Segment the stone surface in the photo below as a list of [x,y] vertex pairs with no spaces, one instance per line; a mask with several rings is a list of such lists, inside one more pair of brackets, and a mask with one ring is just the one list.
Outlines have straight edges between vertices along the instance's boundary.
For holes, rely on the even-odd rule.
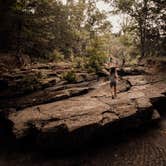
[[13,107],[17,109],[25,108],[25,107],[37,105],[38,104],[47,103],[60,100],[79,95],[88,93],[89,91],[93,89],[90,85],[90,82],[87,82],[83,84],[69,85],[62,85],[46,88],[42,90],[37,91],[27,95],[13,98],[5,99],[1,99],[0,104],[1,102],[0,108],[5,108],[5,109]]
[[[77,97],[70,98],[66,100],[36,106],[27,108],[18,112],[15,112],[9,115],[9,118],[14,124],[13,132],[16,138],[22,138],[28,136],[32,128],[38,131],[37,142],[43,144],[40,140],[47,139],[49,143],[50,138],[54,142],[58,138],[69,137],[70,134],[80,132],[82,133],[86,131],[87,135],[93,135],[94,131],[107,125],[110,125],[117,121],[123,120],[123,119],[135,117],[135,124],[129,124],[132,125],[137,125],[141,124],[145,120],[150,120],[159,117],[154,110],[150,101],[151,98],[158,97],[163,95],[162,93],[166,91],[166,83],[156,81],[152,84],[148,82],[142,84],[142,82],[135,79],[133,79],[136,83],[126,91],[123,85],[123,81],[120,81],[118,91],[118,97],[114,101],[111,97],[109,82],[100,82],[94,86],[94,90],[85,95]],[[141,81],[143,78],[141,75]]]
[[134,67],[124,67],[118,70],[118,73],[123,76],[130,75],[139,75],[146,74],[145,69],[141,66],[138,66]]
[[160,119],[160,115],[158,111],[156,110],[154,110],[152,116],[152,120],[156,120]]
[[[147,121],[160,118],[153,106],[151,99],[154,98],[163,97],[166,90],[166,85],[163,79],[160,75],[155,75],[147,74],[143,71],[142,67],[138,68],[124,68],[123,71],[119,71],[122,75],[118,82],[118,94],[117,98],[113,99],[112,98],[109,82],[104,78],[108,73],[105,71],[97,74],[102,78],[97,77],[96,75],[83,72],[78,70],[76,74],[77,79],[75,83],[68,83],[64,80],[62,80],[62,73],[71,70],[71,66],[66,64],[57,64],[53,63],[47,64],[38,64],[38,63],[31,66],[26,66],[25,68],[12,70],[12,72],[7,71],[1,74],[2,78],[0,84],[4,87],[1,92],[0,97],[0,109],[8,110],[9,114],[8,121],[12,123],[12,127],[10,127],[10,131],[16,139],[20,139],[32,137],[35,143],[35,141],[42,146],[53,146],[55,143],[58,147],[61,141],[62,144],[69,144],[75,140],[79,141],[88,139],[107,126],[110,126],[114,124],[120,124],[125,127],[128,126],[132,127],[137,126]],[[21,86],[25,84],[25,88]]]
[[0,108],[5,109],[11,108],[22,109],[26,107],[60,100],[79,95],[84,94],[88,92],[92,89],[92,85],[96,83],[97,77],[96,75],[81,71],[76,71],[76,80],[75,84],[69,83],[62,78],[63,73],[71,70],[70,65],[63,63],[64,64],[49,63],[47,64],[34,64],[30,66],[26,66],[25,68],[18,69],[14,69],[11,71],[0,74],[0,87],[1,91],[0,96]]

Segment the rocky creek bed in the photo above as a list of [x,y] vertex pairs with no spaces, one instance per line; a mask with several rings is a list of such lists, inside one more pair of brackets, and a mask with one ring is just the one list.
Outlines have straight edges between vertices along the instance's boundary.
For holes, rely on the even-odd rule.
[[155,123],[145,127],[119,134],[119,135],[113,138],[107,132],[107,135],[95,144],[94,144],[83,150],[79,151],[73,151],[72,153],[64,155],[58,155],[54,153],[56,151],[48,151],[44,152],[34,148],[28,151],[17,149],[8,151],[4,151],[0,153],[0,165],[5,166],[23,166],[21,165],[30,166],[40,166],[38,165],[47,166],[74,166],[72,165],[79,166],[108,166],[106,165],[113,166],[165,166],[166,164],[166,118],[164,115],[161,120],[157,124]]
[[[157,161],[162,165],[166,164],[165,159],[165,150],[161,146],[162,142],[157,143],[152,141],[152,135],[148,136],[147,143],[143,140],[148,131],[135,137],[131,139],[125,136],[124,145],[122,140],[120,144],[114,146],[111,142],[117,140],[126,132],[130,130],[135,131],[141,126],[145,126],[153,121],[160,121],[165,108],[165,98],[166,86],[165,81],[161,75],[149,74],[145,72],[141,74],[140,70],[134,70],[135,73],[130,74],[129,70],[122,72],[123,77],[119,80],[118,93],[118,97],[112,101],[110,92],[109,83],[100,79],[98,82],[95,76],[88,80],[79,81],[75,84],[65,84],[46,87],[48,93],[44,94],[42,90],[38,91],[36,98],[42,96],[42,100],[39,102],[34,101],[34,95],[28,94],[25,96],[19,95],[17,99],[13,100],[12,97],[9,101],[3,98],[3,106],[0,114],[1,124],[1,144],[11,146],[15,149],[29,149],[30,146],[34,151],[37,149],[51,151],[57,155],[66,152],[75,152],[80,150],[85,151],[81,156],[77,155],[73,158],[58,159],[53,161],[43,161],[45,165],[73,165],[71,164],[80,165],[137,165],[141,159],[140,165],[156,164]],[[18,154],[23,160],[19,160],[14,154],[14,161],[6,161],[2,156],[2,164],[16,165],[15,162],[22,164],[26,161],[29,155],[29,164],[32,165],[38,160],[33,161],[33,153],[29,154],[25,154],[25,157],[21,157],[22,155]],[[67,87],[64,91],[72,89],[75,92],[81,88],[86,91],[76,93],[76,95],[70,95],[67,91],[67,97],[57,99],[57,88],[60,92],[64,92],[63,85]],[[165,128],[161,133],[159,128],[155,137],[153,138],[157,141],[160,135],[164,146],[166,145],[164,141],[165,135],[164,136]],[[99,147],[97,150],[86,150],[94,147]],[[108,142],[108,147],[105,147],[104,142]],[[42,162],[42,159],[39,159],[38,164]],[[155,158],[160,158],[160,159],[154,162]],[[9,110],[8,115],[6,115],[6,110]],[[147,156],[148,153],[153,156]],[[46,95],[47,101],[44,100]],[[47,88],[50,88],[49,93]],[[52,92],[52,95],[47,95]],[[139,143],[139,140],[144,141]],[[4,105],[7,106],[5,110]],[[142,154],[146,155],[144,158]],[[45,104],[42,104],[43,100]],[[135,146],[136,150],[133,150]]]

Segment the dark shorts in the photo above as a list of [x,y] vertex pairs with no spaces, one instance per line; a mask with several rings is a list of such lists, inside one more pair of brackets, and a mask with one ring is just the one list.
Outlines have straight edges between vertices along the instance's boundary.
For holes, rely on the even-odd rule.
[[116,81],[110,81],[110,87],[111,87],[115,86],[114,87],[118,84],[117,83]]

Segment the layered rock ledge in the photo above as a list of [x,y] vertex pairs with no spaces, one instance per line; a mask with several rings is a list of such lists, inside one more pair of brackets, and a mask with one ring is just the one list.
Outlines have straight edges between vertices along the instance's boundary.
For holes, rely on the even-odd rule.
[[54,147],[58,149],[77,146],[97,137],[95,136],[106,128],[110,128],[107,132],[115,131],[121,128],[133,128],[146,123],[160,118],[160,115],[153,105],[152,99],[164,98],[165,100],[166,84],[160,77],[148,75],[134,75],[132,76],[125,76],[120,80],[118,88],[118,97],[112,100],[110,91],[109,82],[100,81],[93,86],[93,90],[88,93],[81,96],[73,97],[59,101],[26,108],[17,112],[11,113],[8,118],[13,124],[12,132],[16,140],[29,140],[43,148],[52,148]]

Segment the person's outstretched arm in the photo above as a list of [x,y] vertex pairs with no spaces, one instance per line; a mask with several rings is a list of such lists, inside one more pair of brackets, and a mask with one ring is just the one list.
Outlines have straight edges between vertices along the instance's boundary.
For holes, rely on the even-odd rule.
[[115,76],[117,80],[119,78],[118,73],[116,68],[115,72]]

